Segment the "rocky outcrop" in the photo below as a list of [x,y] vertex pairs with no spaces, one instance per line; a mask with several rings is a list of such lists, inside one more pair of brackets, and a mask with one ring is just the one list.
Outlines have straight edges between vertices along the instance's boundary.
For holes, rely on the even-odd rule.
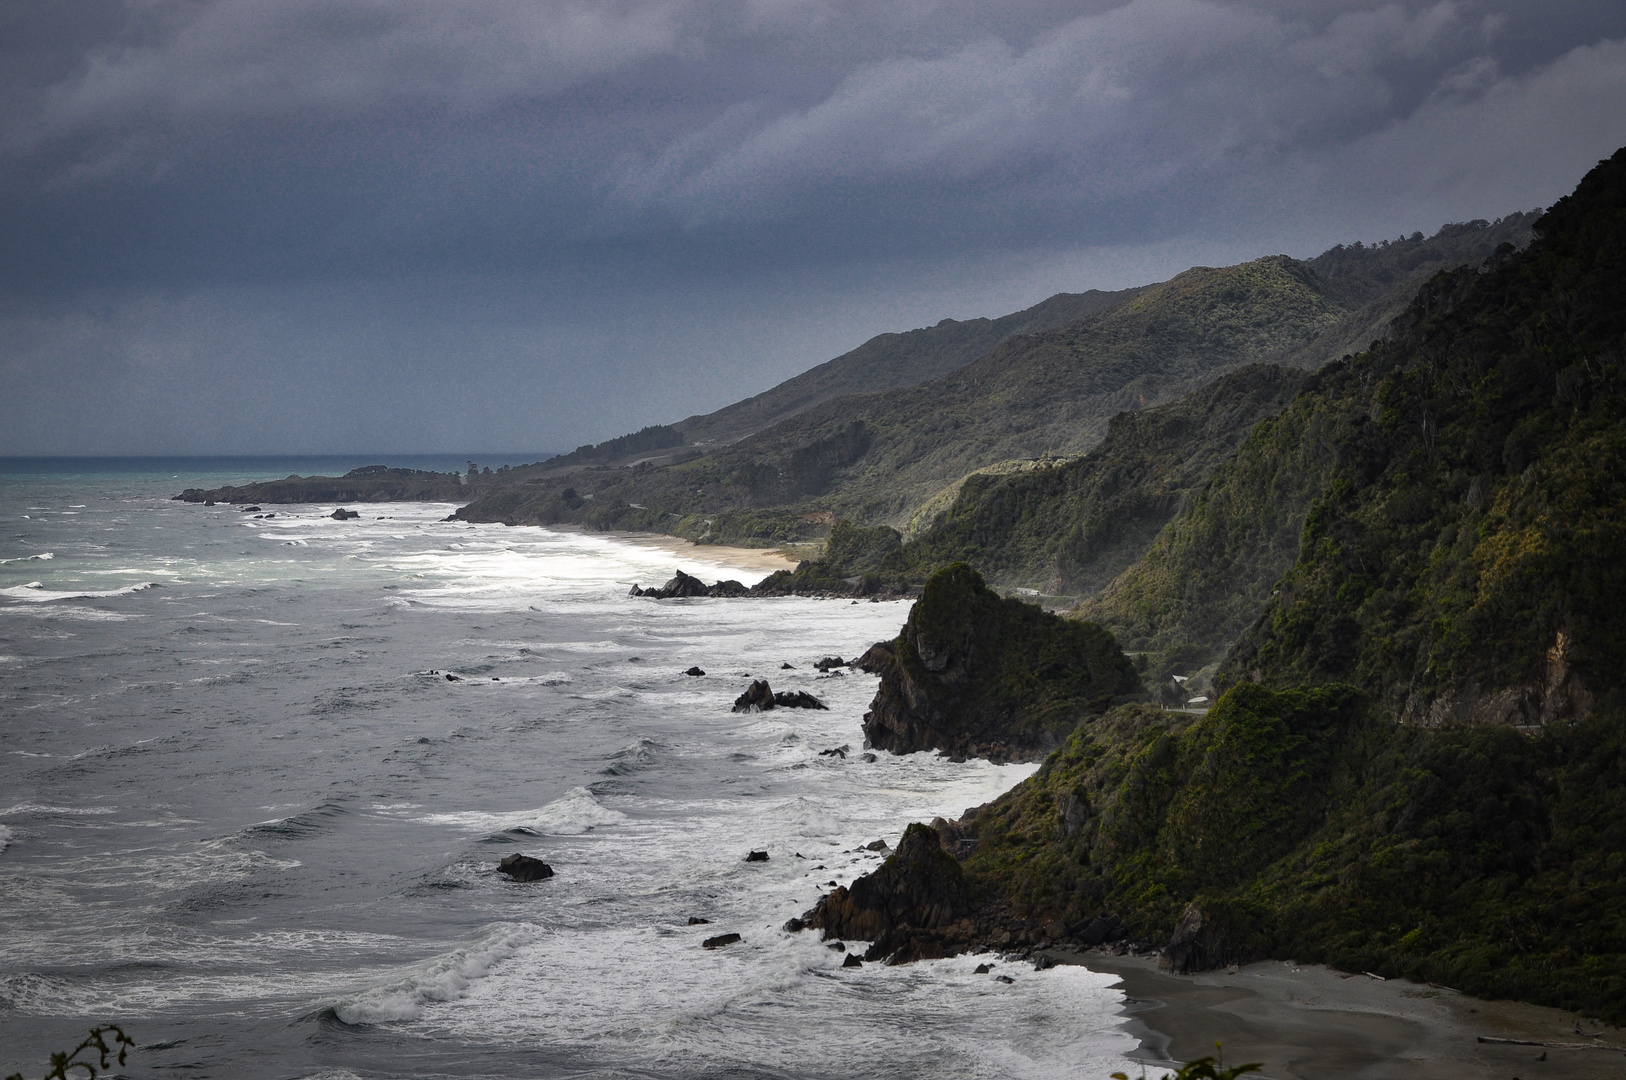
[[808,926],[821,930],[823,939],[854,939],[874,942],[864,959],[885,959],[891,963],[950,955],[963,949],[971,940],[975,929],[967,917],[973,910],[972,894],[957,860],[942,849],[936,831],[919,823],[909,826],[894,853],[873,873],[858,879],[849,887],[838,887],[803,918]]
[[517,882],[529,882],[548,879],[555,875],[550,865],[539,859],[516,853],[503,858],[498,865],[498,871],[506,875]]
[[774,692],[767,680],[758,679],[752,682],[745,692],[736,699],[732,711],[737,712],[766,711],[776,707],[824,710],[828,707],[817,698],[804,691]]
[[894,657],[893,642],[878,642],[872,646],[856,660],[852,661],[850,666],[870,674],[879,674]]
[[329,516],[334,520],[342,521],[346,520],[360,518],[359,512],[349,510],[345,508],[338,508]]
[[1141,689],[1135,670],[1109,633],[1093,624],[1051,615],[1032,605],[997,596],[971,567],[956,563],[932,575],[881,671],[881,684],[863,723],[867,745],[901,754],[934,748],[955,756],[980,756],[995,760],[1037,760],[1060,743],[1082,719]]
[[439,473],[374,465],[359,468],[339,477],[293,475],[280,480],[211,489],[191,488],[173,497],[174,501],[208,504],[217,502],[240,505],[250,503],[280,504],[407,501],[464,501],[476,493],[478,483],[490,482],[452,473]]

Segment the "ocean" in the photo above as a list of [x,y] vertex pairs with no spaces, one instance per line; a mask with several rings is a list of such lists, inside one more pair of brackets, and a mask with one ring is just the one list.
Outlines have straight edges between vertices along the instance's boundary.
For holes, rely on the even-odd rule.
[[[708,579],[763,577],[702,550],[684,558],[603,537],[444,521],[451,504],[364,504],[359,520],[332,521],[333,505],[265,507],[268,516],[169,501],[178,490],[371,464],[362,459],[0,460],[0,1073],[33,1077],[95,1024],[120,1023],[138,1044],[121,1076],[190,1078],[691,1077],[1102,1078],[1132,1066],[1114,976],[995,960],[1010,984],[972,971],[982,957],[844,970],[842,953],[781,925],[882,859],[864,845],[994,798],[1034,769],[923,754],[862,761],[860,720],[877,681],[866,674],[820,675],[812,661],[896,635],[908,605],[796,598],[655,600],[627,596],[630,585],[663,583],[677,566]],[[732,714],[731,703],[754,676],[822,698],[830,709]],[[495,867],[516,851],[548,861],[554,878],[515,884]],[[738,932],[739,943],[707,951],[703,938]],[[463,458],[385,463],[457,469]]]

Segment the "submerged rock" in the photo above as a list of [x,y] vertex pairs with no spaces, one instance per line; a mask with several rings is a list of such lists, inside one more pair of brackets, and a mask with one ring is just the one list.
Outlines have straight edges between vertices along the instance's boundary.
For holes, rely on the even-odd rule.
[[532,857],[516,853],[503,858],[498,865],[498,871],[518,882],[527,882],[543,880],[554,876],[554,870],[542,860]]

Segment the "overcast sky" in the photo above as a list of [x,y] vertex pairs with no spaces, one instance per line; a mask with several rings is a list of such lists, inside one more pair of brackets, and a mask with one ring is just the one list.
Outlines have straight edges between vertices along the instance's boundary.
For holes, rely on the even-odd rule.
[[1372,240],[1549,204],[1626,139],[1626,5],[1616,0],[1457,0],[1376,4],[1307,0],[1086,0],[1070,3],[609,0],[127,0],[22,0],[0,6],[0,455],[559,450],[727,404],[840,353],[876,333],[1016,310],[1059,291],[1122,287],[1276,252],[1307,257],[1339,241]]

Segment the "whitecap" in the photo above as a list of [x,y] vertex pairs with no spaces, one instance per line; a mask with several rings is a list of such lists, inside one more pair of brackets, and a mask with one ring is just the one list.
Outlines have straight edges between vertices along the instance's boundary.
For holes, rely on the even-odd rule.
[[0,811],[0,818],[29,815],[103,815],[115,813],[116,807],[73,807],[26,803],[15,805]]
[[527,924],[502,924],[490,930],[477,942],[422,963],[404,977],[332,1003],[334,1014],[346,1024],[374,1024],[418,1019],[427,1003],[457,1000],[472,983],[490,975],[499,963],[539,936],[537,929]]
[[47,552],[34,555],[9,559],[0,559],[0,565],[15,562],[38,561],[51,560],[55,558],[54,553],[50,552]]
[[516,831],[542,836],[580,835],[598,826],[613,824],[626,820],[625,813],[603,806],[586,787],[575,787],[559,798],[538,809],[501,813],[475,811],[424,815],[413,820],[428,824],[450,825],[477,831]]
[[125,595],[161,586],[159,582],[146,582],[112,590],[52,590],[45,588],[42,582],[36,581],[19,586],[0,589],[0,596],[34,603],[78,599],[100,599]]

